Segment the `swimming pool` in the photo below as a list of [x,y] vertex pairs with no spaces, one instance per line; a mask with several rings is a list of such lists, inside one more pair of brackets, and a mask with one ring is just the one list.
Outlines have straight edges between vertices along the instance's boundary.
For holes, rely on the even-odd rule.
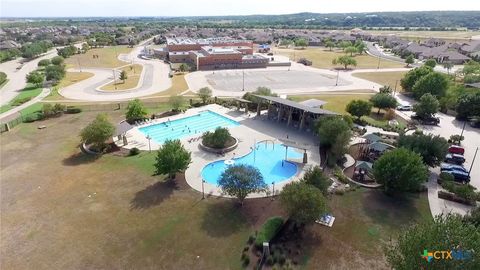
[[160,144],[164,143],[167,140],[177,139],[197,134],[200,135],[205,132],[213,130],[218,127],[228,127],[237,126],[240,124],[235,121],[209,110],[205,110],[195,115],[171,121],[168,121],[161,123],[140,128],[139,129],[145,136],[149,136],[156,142]]
[[[251,152],[243,157],[235,158],[233,164],[247,164],[257,167],[263,176],[265,183],[269,184],[283,181],[288,179],[297,173],[297,165],[288,161],[284,163],[285,153],[285,148],[283,145],[262,142],[257,144],[255,152]],[[218,185],[218,180],[222,174],[229,165],[225,164],[225,160],[220,160],[208,164],[202,169],[201,176],[206,182],[214,185]],[[288,158],[302,158],[303,154],[295,151],[291,148],[288,148],[287,153]]]

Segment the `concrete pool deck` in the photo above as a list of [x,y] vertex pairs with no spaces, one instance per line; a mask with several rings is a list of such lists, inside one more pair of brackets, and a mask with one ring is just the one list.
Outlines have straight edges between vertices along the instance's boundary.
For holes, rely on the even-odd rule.
[[[192,162],[185,173],[185,177],[188,184],[197,191],[202,192],[202,178],[201,174],[203,167],[214,161],[237,158],[246,155],[251,152],[251,147],[257,142],[269,140],[279,144],[284,142],[293,143],[306,150],[308,157],[308,164],[302,164],[300,160],[288,160],[298,165],[297,173],[291,178],[281,182],[275,183],[275,194],[281,191],[286,184],[300,179],[307,168],[320,164],[320,158],[318,148],[318,141],[313,135],[306,132],[301,132],[285,125],[268,120],[263,116],[257,117],[252,114],[248,115],[242,112],[230,109],[214,104],[202,107],[190,109],[185,113],[156,120],[155,124],[167,121],[169,117],[171,121],[178,119],[194,115],[201,111],[209,110],[236,121],[240,123],[240,126],[229,127],[230,134],[239,140],[238,148],[222,156],[201,150],[199,146],[200,140],[189,142],[188,140],[195,137],[200,137],[202,134],[181,138],[180,140],[186,149],[191,152]],[[128,146],[122,146],[120,140],[119,146],[129,149],[135,147],[145,151],[149,151],[148,141],[142,132],[136,127],[126,133],[128,142]],[[228,197],[222,193],[220,188],[212,184],[204,183],[204,191],[206,196],[217,196]],[[246,198],[255,198],[264,197],[271,195],[273,187],[267,176],[263,175],[267,184],[269,192],[251,194]],[[157,150],[160,146],[152,140],[151,145],[151,150]],[[303,150],[298,149],[301,154]]]

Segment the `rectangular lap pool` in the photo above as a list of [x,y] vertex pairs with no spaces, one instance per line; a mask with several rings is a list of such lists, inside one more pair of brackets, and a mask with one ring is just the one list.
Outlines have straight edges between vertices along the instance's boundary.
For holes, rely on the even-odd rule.
[[208,110],[207,111],[203,111],[195,115],[171,121],[166,121],[161,123],[139,128],[139,129],[145,136],[149,136],[156,142],[160,144],[164,143],[167,140],[179,139],[197,134],[198,136],[207,131],[211,131],[218,127],[231,127],[240,125],[240,123]]

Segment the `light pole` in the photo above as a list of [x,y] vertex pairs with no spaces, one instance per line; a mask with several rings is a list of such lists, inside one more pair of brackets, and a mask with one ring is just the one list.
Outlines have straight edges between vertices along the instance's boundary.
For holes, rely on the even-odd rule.
[[380,56],[379,54],[378,59],[377,69],[379,69],[380,65]]
[[271,200],[273,201],[274,200],[275,192],[275,182],[272,181],[272,195]]
[[472,161],[468,174],[469,177],[474,164],[478,150],[478,147],[477,147]]
[[151,139],[152,139],[148,134],[146,137],[149,143],[149,152],[151,152]]
[[205,199],[204,188],[204,184],[205,182],[202,178],[202,199]]
[[114,86],[115,90],[117,90],[116,81],[115,73],[115,69],[112,69],[113,78],[114,82]]
[[242,91],[245,91],[245,74],[243,69],[242,72]]
[[337,70],[337,75],[336,82],[335,86],[338,86],[339,74],[339,70]]
[[82,72],[82,71],[79,58],[77,58],[78,65],[79,67],[79,71]]
[[462,138],[464,131],[467,121],[464,121],[464,122],[460,136],[460,140]]

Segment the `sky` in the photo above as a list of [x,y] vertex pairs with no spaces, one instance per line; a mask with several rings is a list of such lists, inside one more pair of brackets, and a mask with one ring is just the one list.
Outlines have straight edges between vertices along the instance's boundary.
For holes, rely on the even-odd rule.
[[168,0],[0,0],[0,17],[84,17],[139,16],[203,16],[267,14],[288,14],[302,12],[331,13],[395,11],[459,10],[475,10],[480,11],[480,1],[476,0],[372,0],[222,0],[184,0],[178,1]]

